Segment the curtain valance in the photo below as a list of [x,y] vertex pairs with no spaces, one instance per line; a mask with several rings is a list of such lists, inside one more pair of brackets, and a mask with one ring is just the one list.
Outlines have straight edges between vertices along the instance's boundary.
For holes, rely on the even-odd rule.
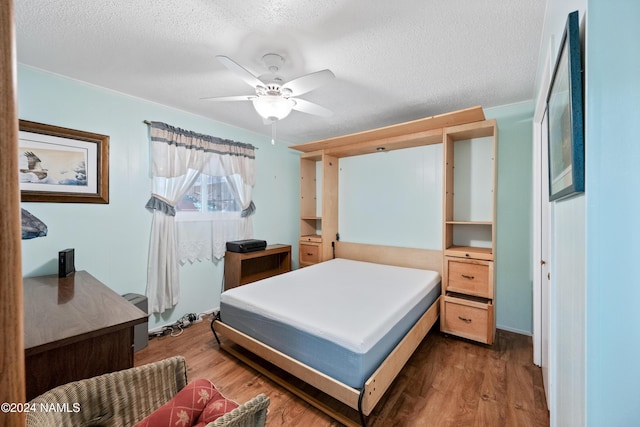
[[198,133],[169,125],[165,123],[152,121],[150,125],[150,136],[152,148],[152,176],[157,177],[176,177],[186,174],[188,169],[200,170],[204,174],[212,176],[226,176],[232,174],[239,174],[245,184],[253,186],[255,182],[255,174],[253,165],[255,158],[255,147],[249,144]]

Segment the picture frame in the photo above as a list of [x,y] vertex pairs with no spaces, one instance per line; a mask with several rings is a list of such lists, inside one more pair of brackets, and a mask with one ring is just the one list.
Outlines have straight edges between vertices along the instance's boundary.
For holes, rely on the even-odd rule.
[[547,98],[548,146],[549,186],[549,201],[561,199],[584,191],[585,184],[584,175],[584,135],[582,67],[578,12],[576,11],[569,14],[560,46],[560,50],[555,65]]
[[109,136],[24,120],[19,120],[18,155],[21,202],[84,203],[109,204]]

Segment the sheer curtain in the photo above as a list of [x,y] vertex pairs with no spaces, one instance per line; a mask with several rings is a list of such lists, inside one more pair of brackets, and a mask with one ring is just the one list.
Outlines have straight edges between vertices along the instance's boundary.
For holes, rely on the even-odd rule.
[[244,183],[243,179],[238,173],[225,177],[229,189],[240,206],[242,212],[217,212],[210,214],[195,215],[183,212],[177,220],[178,244],[178,256],[180,264],[191,263],[198,261],[220,259],[224,256],[227,241],[248,239],[253,237],[253,229],[250,215],[256,210],[252,200],[252,186]]
[[184,130],[159,122],[151,122],[150,129],[153,185],[151,197],[145,206],[153,213],[150,242],[146,291],[151,312],[160,313],[175,306],[179,299],[179,266],[178,247],[175,216],[176,212],[175,207],[202,173],[213,176],[238,176],[241,183],[242,195],[237,194],[244,212],[252,212],[251,190],[246,190],[245,186],[252,188],[255,182],[255,148],[251,145]]
[[249,217],[241,218],[239,212],[220,214],[212,217],[201,219],[181,219],[177,221],[178,259],[181,265],[198,261],[210,260],[223,258],[226,248],[226,242],[230,241],[248,239],[253,237],[253,227]]

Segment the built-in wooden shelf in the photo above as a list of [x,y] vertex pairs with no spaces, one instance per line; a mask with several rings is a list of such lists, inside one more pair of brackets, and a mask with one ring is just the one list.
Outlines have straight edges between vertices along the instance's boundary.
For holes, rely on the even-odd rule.
[[263,250],[245,253],[239,253],[227,251],[225,254],[225,269],[224,273],[225,281],[225,290],[287,272],[291,270],[291,245],[276,244],[269,245]]
[[446,221],[446,224],[457,225],[487,225],[492,226],[494,222],[490,221],[463,221],[453,220],[451,221]]
[[[443,195],[443,247],[444,259],[440,325],[443,332],[491,345],[495,336],[494,296],[495,292],[494,267],[495,255],[494,251],[496,231],[495,222],[496,156],[497,127],[495,120],[487,120],[443,129],[444,184]],[[473,170],[482,171],[489,175],[474,177],[482,178],[479,183],[474,182]],[[473,217],[471,211],[475,212],[475,217],[489,220],[476,220],[460,219]],[[455,172],[457,155],[461,171]],[[456,215],[455,205],[464,210]],[[470,147],[476,147],[475,156],[466,151],[475,151]],[[478,214],[479,208],[485,214]],[[492,208],[487,212],[489,204]]]

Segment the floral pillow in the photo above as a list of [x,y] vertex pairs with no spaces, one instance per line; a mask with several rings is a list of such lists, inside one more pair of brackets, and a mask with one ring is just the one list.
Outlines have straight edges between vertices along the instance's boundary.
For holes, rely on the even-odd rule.
[[231,411],[239,406],[238,404],[232,401],[225,398],[220,395],[220,399],[212,398],[206,406],[199,417],[194,427],[203,427],[210,423],[214,421],[226,413]]
[[221,400],[225,400],[209,380],[204,379],[200,379],[190,383],[177,393],[172,399],[135,425],[135,427],[182,427],[191,426],[197,422],[209,402],[217,402]]

